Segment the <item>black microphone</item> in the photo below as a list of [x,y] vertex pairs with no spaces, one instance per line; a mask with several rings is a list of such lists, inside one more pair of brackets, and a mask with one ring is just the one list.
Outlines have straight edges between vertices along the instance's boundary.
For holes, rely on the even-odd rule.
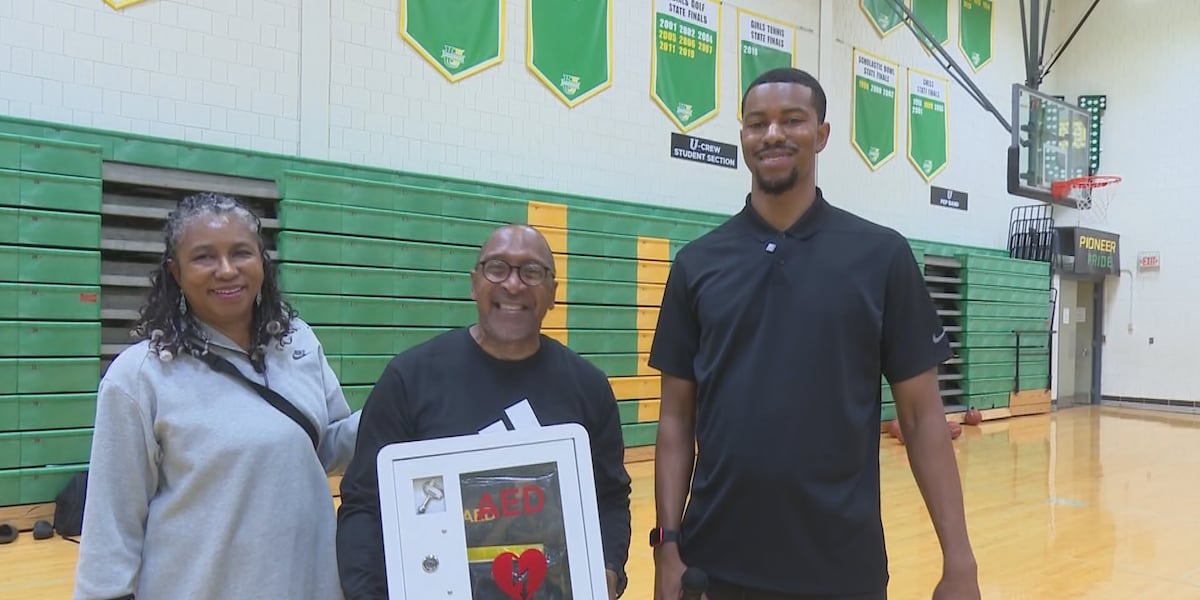
[[706,592],[708,581],[706,573],[701,569],[694,567],[688,567],[681,578],[681,600],[701,600],[702,594]]

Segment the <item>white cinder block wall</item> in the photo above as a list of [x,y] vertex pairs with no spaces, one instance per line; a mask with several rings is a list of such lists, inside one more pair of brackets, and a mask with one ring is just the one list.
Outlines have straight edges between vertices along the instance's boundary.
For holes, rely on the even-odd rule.
[[[938,64],[937,59],[922,49],[913,33],[903,26],[882,39],[860,9],[858,1],[825,0],[822,9],[832,13],[826,22],[833,32],[822,37],[821,79],[830,97],[829,115],[832,139],[820,162],[820,183],[834,201],[866,217],[890,225],[910,237],[990,247],[1006,247],[1008,224],[1012,207],[1033,202],[1008,195],[1006,187],[1006,154],[1011,134]],[[968,212],[930,205],[929,186],[907,159],[907,67],[949,80],[948,119],[949,165],[931,184],[968,192]],[[873,172],[851,144],[853,72],[853,48],[857,47],[898,64],[897,155]],[[948,53],[997,109],[1011,122],[1011,84],[1025,81],[1019,8],[1016,2],[995,1],[994,6],[993,59],[976,74],[958,46],[958,2],[951,2]]]
[[48,0],[33,2],[0,0],[0,112],[8,115],[278,152],[295,152],[299,133],[297,98],[299,79],[300,0],[206,0],[149,2],[117,12],[100,0]]
[[[452,85],[423,60],[397,33],[399,1],[393,0],[360,0],[332,3],[332,74],[330,90],[330,158],[353,162],[609,198],[728,212],[741,208],[749,175],[740,162],[738,171],[684,162],[669,156],[672,124],[650,98],[650,54],[653,37],[653,1],[613,1],[613,86],[570,110],[544,87],[526,67],[526,4],[517,0],[507,2],[504,62]],[[720,114],[692,131],[690,135],[738,144],[737,8],[721,8]],[[737,5],[798,25],[797,53],[802,63],[816,67],[820,3],[816,0],[744,0]]]
[[[1100,172],[1123,176],[1102,229],[1120,234],[1122,276],[1107,280],[1101,386],[1103,395],[1190,401],[1200,400],[1200,381],[1196,377],[1195,343],[1200,337],[1200,319],[1193,308],[1200,293],[1200,254],[1194,248],[1200,225],[1200,187],[1192,182],[1197,159],[1196,140],[1200,133],[1192,100],[1200,91],[1194,59],[1200,55],[1200,3],[1190,0],[1163,0],[1156,2],[1101,2],[1051,72],[1043,88],[1073,101],[1081,94],[1106,94],[1108,105],[1102,121]],[[1092,2],[1055,2],[1049,51],[1064,39]],[[1136,261],[1139,251],[1159,251],[1162,259],[1161,271],[1138,273]],[[1072,211],[1063,211],[1063,219],[1073,224]]]

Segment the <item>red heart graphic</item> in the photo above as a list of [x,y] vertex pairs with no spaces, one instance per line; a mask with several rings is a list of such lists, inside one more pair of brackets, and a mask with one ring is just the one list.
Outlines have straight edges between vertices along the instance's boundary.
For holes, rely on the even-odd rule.
[[492,565],[492,575],[495,582],[501,591],[514,600],[530,600],[545,579],[548,564],[544,554],[536,549],[527,549],[518,557],[512,552],[503,552],[495,558]]

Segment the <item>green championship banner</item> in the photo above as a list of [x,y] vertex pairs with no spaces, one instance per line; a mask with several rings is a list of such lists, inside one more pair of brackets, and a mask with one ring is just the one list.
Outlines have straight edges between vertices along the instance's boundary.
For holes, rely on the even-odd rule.
[[991,61],[993,49],[993,0],[960,0],[959,47],[972,66],[973,70],[978,71]]
[[[759,75],[774,68],[794,66],[796,31],[794,27],[767,18],[739,8],[738,10],[740,59],[739,64],[739,94],[743,96],[750,83]],[[742,119],[742,106],[738,102],[738,119]]]
[[890,0],[859,0],[860,8],[868,18],[879,35],[885,37],[902,25],[902,14],[895,8]]
[[402,37],[427,61],[452,83],[500,63],[503,59],[504,19],[504,0],[400,0],[400,29]]
[[655,0],[654,48],[651,66],[651,97],[683,133],[716,116],[719,109],[719,65],[717,49],[720,27],[720,4],[711,0]]
[[897,142],[896,96],[898,65],[855,48],[854,53],[854,90],[852,96],[852,119],[851,130],[852,144],[871,169],[876,170],[895,155]]
[[610,0],[527,0],[528,14],[527,64],[536,77],[569,107],[573,107],[611,86],[612,69],[612,6]]
[[[911,10],[914,16],[932,35],[936,44],[945,45],[949,40],[949,7],[952,0],[912,0]],[[931,46],[926,40],[920,39],[922,47],[928,50]]]
[[909,68],[908,73],[909,116],[908,129],[908,157],[911,163],[928,183],[944,169],[948,162],[948,120],[946,106],[948,87],[946,80]]

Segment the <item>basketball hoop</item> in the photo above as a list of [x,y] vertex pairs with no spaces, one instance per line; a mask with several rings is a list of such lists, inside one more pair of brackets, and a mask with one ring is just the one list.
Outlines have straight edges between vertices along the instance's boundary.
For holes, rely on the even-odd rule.
[[1104,222],[1107,214],[1108,209],[1115,194],[1115,184],[1122,181],[1121,176],[1111,175],[1093,175],[1052,182],[1051,189],[1053,197],[1058,200],[1062,201],[1080,211],[1080,218],[1087,214],[1091,221]]

